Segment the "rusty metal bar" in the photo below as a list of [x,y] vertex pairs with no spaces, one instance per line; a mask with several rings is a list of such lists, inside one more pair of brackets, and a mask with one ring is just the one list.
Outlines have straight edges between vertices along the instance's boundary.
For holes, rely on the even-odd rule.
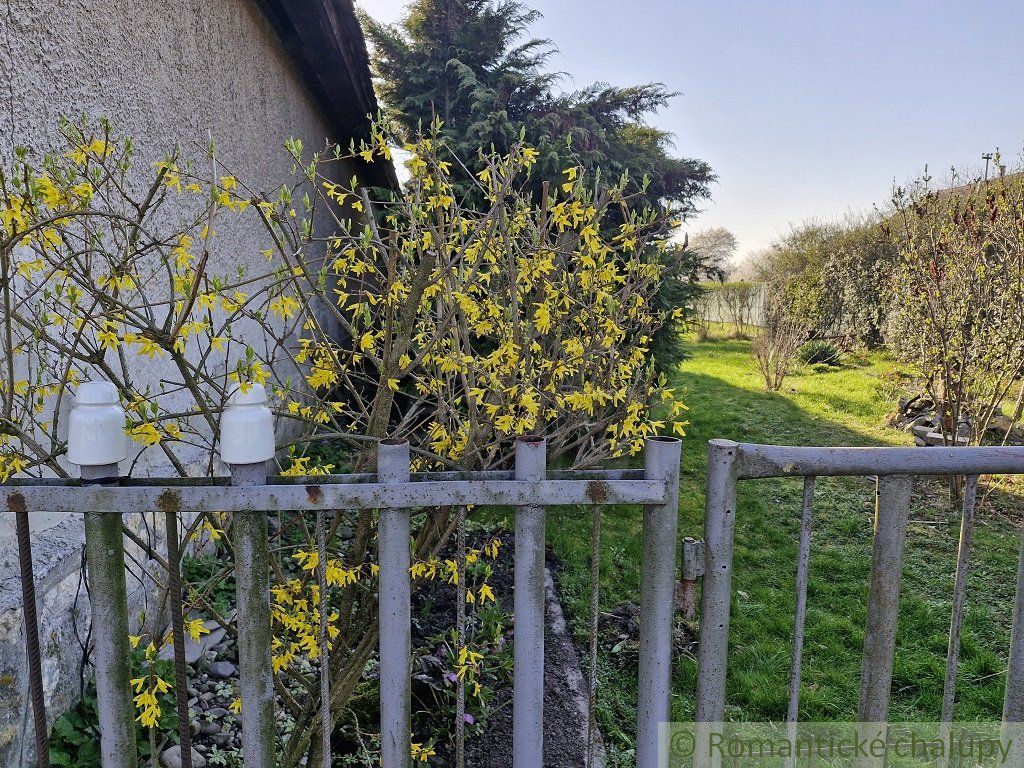
[[696,617],[696,587],[697,581],[704,573],[704,542],[690,537],[685,537],[682,541],[680,591],[680,610],[684,619],[691,620]]
[[[796,583],[796,593],[793,636],[791,650],[791,664],[788,695],[787,718],[787,732],[790,743],[795,743],[799,716],[799,704],[802,675],[802,664],[805,630],[813,508],[813,498],[816,481],[815,476],[807,476],[804,481],[800,534],[799,538]],[[786,768],[794,768],[796,761],[796,755],[789,755],[786,759]]]
[[[458,506],[456,516],[456,581],[455,585],[456,615],[455,628],[457,653],[460,660],[467,647],[467,616],[466,605],[468,594],[466,571],[467,560],[466,556],[467,548],[466,532],[467,518],[467,510],[465,506]],[[466,678],[456,675],[455,761],[454,768],[465,768],[466,704]]]
[[[541,768],[543,764],[545,581],[545,509],[537,499],[536,494],[522,499],[515,516],[514,593],[514,619],[513,768]],[[543,437],[521,436],[515,442],[515,475],[521,486],[540,488],[544,482],[546,462],[546,441]]]
[[[89,510],[84,513],[86,552],[95,654],[94,659],[100,732],[101,760],[103,768],[136,768],[138,762],[133,705],[129,686],[130,670],[129,623],[121,515]],[[80,467],[83,480],[91,482],[117,482],[118,464]]]
[[39,768],[50,768],[50,760],[48,747],[48,728],[41,668],[41,662],[38,629],[37,606],[28,514],[24,509],[14,509],[18,546],[25,629],[26,654],[28,665],[37,764]]
[[816,481],[815,477],[807,476],[804,485],[796,580],[796,598],[787,712],[787,722],[793,724],[798,720],[807,599],[813,506],[813,498]]
[[[895,653],[904,550],[914,478],[906,475],[878,477],[874,539],[869,589],[858,717],[862,737],[887,721]],[[880,768],[885,765],[885,757],[870,753],[858,755],[857,768]]]
[[[410,742],[411,720],[411,654],[410,513],[408,509],[385,508],[380,510],[378,526],[379,560],[380,682],[381,724],[381,760],[383,765],[407,768],[411,759]],[[410,448],[407,440],[383,440],[377,446],[378,482],[385,483],[407,483],[410,470]]]
[[[276,768],[276,729],[272,664],[269,577],[269,538],[267,518],[262,509],[255,507],[237,511],[232,522],[236,580],[239,666],[243,755],[245,768]],[[232,493],[223,495],[234,497],[257,489],[266,478],[266,467],[265,463],[231,465]]]
[[706,504],[705,557],[705,571],[702,590],[700,640],[698,656],[699,673],[696,712],[696,722],[714,723],[723,721],[724,715],[731,588],[733,539],[736,511],[736,462],[738,447],[736,443],[724,440],[712,440],[708,449],[708,479]]
[[976,500],[979,477],[970,475],[965,483],[959,541],[957,566],[954,587],[950,632],[942,703],[941,722],[947,724],[952,722],[962,629],[964,617],[971,545],[975,518]]
[[926,451],[919,448],[799,447],[763,445],[740,443],[739,448],[738,479],[813,475],[822,476],[945,475],[1024,474],[1024,447],[1013,446],[957,447],[930,447]]
[[645,473],[650,480],[664,483],[666,491],[664,504],[647,506],[644,511],[642,544],[637,722],[637,768],[656,768],[659,764],[659,725],[671,719],[671,702],[672,651],[678,519],[678,492],[681,451],[681,442],[678,438],[648,437],[645,444]]
[[448,483],[413,482],[396,484],[321,484],[236,487],[227,495],[222,486],[188,486],[182,487],[0,486],[0,504],[23,503],[28,512],[41,511],[76,513],[88,507],[118,514],[156,512],[173,497],[180,508],[196,512],[230,512],[291,510],[405,508],[450,505],[511,506],[556,506],[602,504],[662,504],[665,500],[664,482],[645,480],[538,480],[527,483],[516,480],[455,481]]
[[165,510],[165,524],[167,541],[168,579],[168,597],[170,602],[175,679],[174,689],[178,719],[179,744],[181,748],[181,765],[185,768],[192,768],[191,727],[189,715],[183,620],[183,603],[180,570],[181,557],[178,533],[178,508],[170,504]]
[[330,613],[328,595],[327,569],[329,554],[328,548],[326,510],[318,510],[316,514],[315,531],[318,557],[316,571],[319,596],[318,615],[319,613],[318,630],[319,663],[318,672],[320,692],[321,720],[321,760],[322,768],[332,768],[332,742],[333,720],[331,715],[330,694],[330,648],[329,621]]

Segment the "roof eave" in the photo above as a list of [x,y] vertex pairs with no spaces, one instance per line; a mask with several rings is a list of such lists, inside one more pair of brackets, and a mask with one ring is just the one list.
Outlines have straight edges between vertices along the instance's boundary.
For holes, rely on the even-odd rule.
[[[349,139],[368,139],[371,116],[378,114],[379,108],[373,89],[366,43],[352,0],[256,0],[300,73],[309,92],[327,119],[335,135],[330,139],[346,145]],[[398,190],[400,186],[393,164],[382,160],[367,164],[357,160],[360,166],[356,176],[366,185]]]

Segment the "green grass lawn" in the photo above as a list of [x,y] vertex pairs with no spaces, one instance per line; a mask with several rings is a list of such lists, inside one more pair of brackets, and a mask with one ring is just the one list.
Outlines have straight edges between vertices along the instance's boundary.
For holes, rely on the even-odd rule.
[[[906,433],[886,427],[886,413],[894,408],[893,365],[880,356],[870,356],[829,372],[804,371],[787,379],[781,393],[765,393],[745,340],[716,340],[690,344],[691,355],[670,382],[686,389],[690,423],[683,449],[679,535],[702,536],[706,442],[715,437],[750,442],[821,445],[899,445],[911,442]],[[727,713],[729,719],[778,721],[784,719],[793,618],[795,566],[802,486],[796,479],[741,482],[738,497]],[[854,719],[856,714],[871,545],[874,486],[866,478],[820,479],[816,495],[801,712],[803,721]],[[933,721],[939,716],[960,515],[950,514],[945,484],[934,480],[918,481],[907,546],[891,711],[893,719]],[[957,717],[967,719],[999,718],[1018,548],[1014,524],[1018,499],[992,494],[982,510],[976,530],[958,692]],[[553,514],[547,527],[550,546],[564,565],[559,584],[574,632],[584,641],[588,617],[590,510]],[[638,602],[641,517],[639,508],[608,509],[603,519],[602,611],[625,601]],[[599,664],[600,723],[613,755],[626,758],[635,727],[636,655],[627,645],[603,651]],[[684,654],[676,660],[673,689],[673,718],[684,720],[693,716],[696,673],[695,659]]]

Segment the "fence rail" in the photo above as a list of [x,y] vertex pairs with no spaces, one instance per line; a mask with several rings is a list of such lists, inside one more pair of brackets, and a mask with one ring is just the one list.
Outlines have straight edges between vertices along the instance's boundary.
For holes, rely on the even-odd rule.
[[[775,477],[801,477],[805,478],[796,574],[796,592],[787,720],[793,726],[798,719],[814,496],[817,476],[875,476],[878,484],[858,715],[860,723],[885,723],[888,715],[899,611],[902,569],[914,475],[966,475],[941,718],[943,724],[952,722],[956,678],[966,598],[966,586],[979,474],[1024,474],[1024,447],[890,448],[826,448],[759,445],[713,439],[708,450],[705,531],[705,560],[699,643],[696,718],[698,724],[722,723],[725,713],[734,529],[738,514],[736,492],[738,481]],[[1023,548],[1014,609],[1003,715],[1003,725],[1024,723],[1024,552]],[[719,766],[721,757],[708,751],[706,733],[699,726],[693,765],[702,768]],[[862,758],[861,766],[880,766],[879,758]],[[1024,765],[1024,755],[1018,752],[1012,765]]]
[[[247,768],[273,768],[277,763],[271,643],[268,512],[379,509],[378,540],[382,764],[388,768],[407,768],[410,762],[411,660],[410,509],[442,505],[498,505],[516,507],[513,762],[515,768],[541,768],[543,763],[544,567],[546,507],[561,505],[644,504],[637,763],[642,768],[657,766],[658,723],[668,721],[680,441],[656,436],[647,440],[645,470],[546,471],[544,438],[522,437],[516,441],[514,472],[432,473],[410,474],[409,442],[385,439],[378,444],[377,473],[296,478],[267,477],[266,468],[274,449],[268,413],[258,412],[258,435],[249,429],[223,430],[221,455],[231,470],[230,480],[136,480],[119,478],[117,461],[127,448],[104,449],[103,426],[92,425],[87,436],[97,460],[74,442],[84,440],[72,421],[70,455],[81,464],[81,481],[15,480],[0,486],[0,502],[18,517],[19,529],[27,532],[30,516],[38,511],[83,513],[85,523],[103,768],[137,768],[134,713],[129,685],[129,628],[121,515],[159,512],[166,515],[171,589],[175,680],[183,764],[190,768],[191,757],[180,595],[178,515],[184,512],[233,512],[243,756]],[[35,721],[45,725],[37,636],[27,633]],[[22,555],[25,606],[36,605],[27,534]],[[49,766],[44,728],[36,728],[39,766]],[[109,409],[116,407],[116,393],[91,393]],[[123,411],[119,428],[106,431],[110,441],[123,440]],[[262,402],[250,395],[245,401],[231,407],[251,409]],[[321,673],[322,701],[330,701],[326,674]],[[318,537],[321,564],[327,547],[322,535]],[[329,745],[329,723],[321,734]],[[34,616],[27,609],[25,620],[34,625]],[[324,766],[330,763],[330,749],[325,750]]]
[[[0,486],[0,503],[17,517],[31,692],[39,766],[49,768],[28,522],[36,511],[83,513],[92,612],[103,768],[135,768],[136,744],[129,676],[128,618],[122,526],[123,514],[164,513],[167,525],[176,691],[183,764],[190,768],[190,740],[180,596],[178,517],[181,513],[232,512],[235,556],[243,754],[246,767],[269,768],[276,765],[274,690],[271,654],[268,512],[315,511],[320,562],[325,562],[324,512],[339,509],[379,509],[378,538],[382,764],[388,768],[406,768],[410,765],[411,655],[410,510],[434,506],[497,505],[515,507],[513,767],[538,768],[543,764],[544,555],[547,506],[644,504],[641,579],[636,761],[638,768],[659,766],[659,724],[669,719],[676,564],[680,441],[666,437],[647,439],[644,470],[548,471],[543,438],[525,437],[516,440],[514,471],[410,473],[409,444],[402,439],[379,442],[377,472],[300,478],[266,476],[274,445],[269,412],[252,395],[224,412],[230,427],[232,408],[251,409],[222,435],[222,456],[232,472],[229,479],[120,479],[117,464],[127,446],[107,445],[123,439],[123,411],[120,426],[71,423],[69,456],[81,466],[81,480],[13,480]],[[702,576],[696,715],[698,723],[720,723],[725,713],[737,482],[773,477],[803,477],[787,722],[798,719],[816,479],[823,476],[874,476],[878,485],[858,720],[883,723],[888,716],[904,550],[914,475],[965,475],[966,481],[943,695],[942,723],[952,719],[979,474],[1024,474],[1024,448],[815,448],[753,445],[715,439],[709,444],[704,542],[683,541],[683,606],[693,599],[695,579]],[[1015,600],[1003,723],[1024,723],[1024,548]],[[695,767],[717,766],[698,730]],[[91,407],[116,408],[116,392],[107,403],[93,391]],[[324,703],[331,699],[325,672],[319,690]],[[323,728],[324,745],[329,744],[329,721]]]

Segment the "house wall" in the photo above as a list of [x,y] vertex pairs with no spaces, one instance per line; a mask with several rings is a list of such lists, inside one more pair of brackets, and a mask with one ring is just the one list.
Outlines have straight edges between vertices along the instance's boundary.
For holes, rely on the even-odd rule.
[[[308,147],[321,146],[331,130],[253,0],[175,0],[159,3],[148,0],[3,0],[0,4],[0,161],[6,162],[17,145],[41,152],[58,145],[60,116],[110,117],[118,133],[134,138],[137,167],[147,170],[178,142],[184,155],[206,163],[204,152],[210,138],[215,138],[221,164],[266,191],[291,177],[292,164],[281,146],[288,136],[300,137]],[[46,685],[50,721],[75,703],[79,695],[80,665],[89,622],[88,599],[81,581],[82,519],[41,514],[32,519]],[[12,514],[0,511],[0,766],[33,765],[20,593]],[[219,230],[211,271],[239,264],[256,264],[263,260],[261,232],[227,224]],[[159,471],[159,464],[143,462],[142,471]],[[142,600],[145,592],[136,581],[136,600]],[[160,378],[159,365],[154,365],[150,376]]]

